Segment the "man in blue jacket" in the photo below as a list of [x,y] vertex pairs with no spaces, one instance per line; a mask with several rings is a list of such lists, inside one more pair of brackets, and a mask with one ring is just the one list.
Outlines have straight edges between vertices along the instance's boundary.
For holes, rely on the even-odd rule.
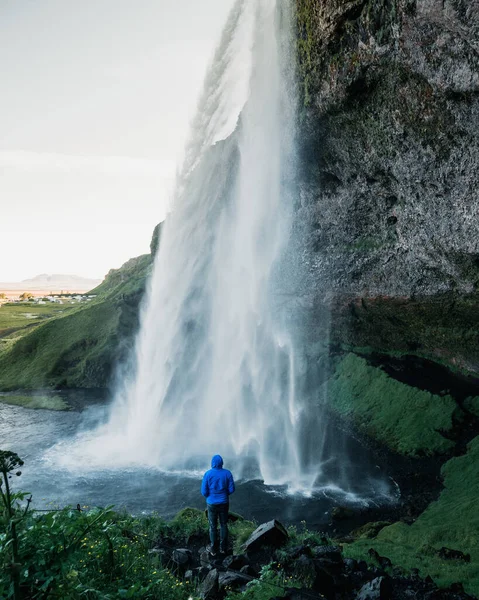
[[235,490],[235,486],[232,474],[229,470],[223,468],[223,458],[219,455],[214,455],[211,461],[211,469],[206,472],[203,477],[201,489],[202,495],[206,498],[208,514],[211,546],[210,547],[210,554],[215,557],[217,550],[217,523],[219,518],[220,526],[220,552],[224,554],[227,550],[228,540],[228,527],[229,497]]

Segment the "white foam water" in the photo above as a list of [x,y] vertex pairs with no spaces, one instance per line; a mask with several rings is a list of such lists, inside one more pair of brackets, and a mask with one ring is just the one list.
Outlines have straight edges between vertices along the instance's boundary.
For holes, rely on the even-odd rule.
[[239,0],[232,10],[207,78],[178,181],[172,211],[165,223],[141,321],[133,365],[123,371],[108,425],[101,432],[102,455],[109,454],[118,462],[140,462],[166,468],[193,465],[217,451],[250,465],[269,484],[298,484],[300,479],[314,480],[315,473],[304,473],[300,449],[302,404],[295,390],[295,353],[292,338],[278,310],[274,292],[280,273],[281,258],[290,238],[291,202],[287,192],[295,171],[294,120],[295,113],[293,3],[276,0]]
[[[327,488],[352,501],[377,494],[382,482],[356,475],[341,437],[327,425],[319,404],[312,406],[304,393],[304,362],[298,333],[282,310],[279,293],[292,276],[290,239],[296,170],[295,127],[296,104],[295,83],[295,39],[293,2],[285,0],[238,0],[233,8],[207,76],[170,213],[163,227],[160,243],[141,316],[141,324],[132,361],[118,371],[118,385],[107,423],[96,431],[83,433],[60,455],[63,467],[101,468],[153,467],[159,471],[195,472],[206,467],[212,454],[221,453],[238,478],[261,478],[268,485],[281,487],[280,493],[311,495]],[[365,480],[352,487],[351,480]],[[58,448],[52,453],[58,459]]]

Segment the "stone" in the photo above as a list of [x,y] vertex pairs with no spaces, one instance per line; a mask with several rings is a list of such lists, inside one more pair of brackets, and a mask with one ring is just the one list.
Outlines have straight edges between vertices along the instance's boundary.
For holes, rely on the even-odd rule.
[[211,564],[211,557],[208,551],[204,549],[201,549],[199,553],[199,561],[201,566],[207,566]]
[[198,589],[199,595],[202,600],[208,600],[213,598],[217,595],[218,591],[218,584],[219,574],[217,569],[212,569],[208,574],[204,580],[200,585]]
[[250,577],[257,577],[258,575],[257,571],[250,565],[249,564],[242,567],[241,566],[240,572]]
[[287,532],[283,525],[276,520],[272,520],[262,524],[255,530],[244,544],[243,547],[245,551],[255,551],[264,546],[268,546],[279,547],[285,543],[289,537]]
[[194,575],[193,570],[187,570],[184,574],[184,576],[185,580],[190,581],[193,579]]
[[[193,576],[193,578],[200,580],[198,581],[203,581],[207,576],[210,571],[212,570],[212,566],[202,566],[196,568],[192,570]],[[185,577],[186,579],[186,575],[185,573]]]
[[313,548],[312,550],[314,557],[323,559],[327,559],[334,562],[342,562],[342,556],[341,549],[336,546],[328,546],[318,546]]
[[180,548],[174,550],[172,554],[172,560],[175,564],[184,568],[192,563],[192,552],[188,549],[184,548]]
[[369,582],[364,585],[356,596],[355,600],[390,600],[392,597],[392,587],[390,579],[386,577],[378,577]]
[[247,557],[243,554],[239,555],[234,555],[226,557],[223,561],[223,566],[228,569],[236,570],[240,570],[244,566],[248,564]]
[[346,558],[344,559],[343,560],[344,566],[347,571],[354,571],[358,569],[358,563],[355,559],[351,558]]
[[240,588],[246,585],[250,580],[250,578],[243,574],[231,571],[227,571],[219,574],[218,584],[219,590],[231,589],[235,589]]

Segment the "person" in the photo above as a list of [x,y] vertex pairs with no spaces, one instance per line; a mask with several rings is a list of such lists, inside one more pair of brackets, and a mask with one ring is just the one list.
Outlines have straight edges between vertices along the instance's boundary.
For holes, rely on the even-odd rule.
[[210,539],[211,544],[209,551],[212,556],[216,555],[218,547],[217,523],[219,518],[220,528],[220,553],[226,554],[228,545],[228,530],[229,496],[234,493],[235,489],[234,479],[231,472],[227,469],[223,469],[223,458],[219,455],[214,455],[211,461],[211,469],[204,474],[201,487],[201,493],[206,499],[208,515]]

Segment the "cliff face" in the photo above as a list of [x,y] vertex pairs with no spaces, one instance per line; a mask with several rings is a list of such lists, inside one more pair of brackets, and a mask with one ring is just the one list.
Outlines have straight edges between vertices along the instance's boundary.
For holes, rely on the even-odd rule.
[[306,288],[317,308],[327,298],[332,308],[332,340],[352,346],[370,346],[373,350],[413,352],[445,361],[469,372],[479,373],[479,324],[476,317],[479,293],[479,241],[477,220],[479,204],[479,0],[298,0],[299,67],[303,105],[301,117],[301,190],[296,223],[308,269]]

